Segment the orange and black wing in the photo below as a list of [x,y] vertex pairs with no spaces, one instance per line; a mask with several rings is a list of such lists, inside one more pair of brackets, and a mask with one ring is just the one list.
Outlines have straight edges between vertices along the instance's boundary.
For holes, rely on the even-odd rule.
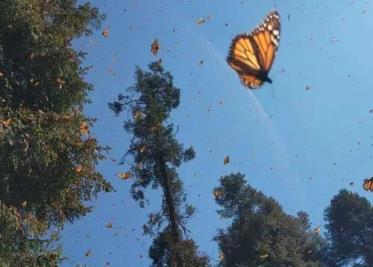
[[373,191],[373,177],[369,179],[365,179],[363,183],[363,188],[367,191]]
[[278,47],[280,35],[280,21],[278,11],[271,11],[266,17],[262,23],[256,28],[255,28],[251,34],[241,34],[235,37],[232,42],[227,60],[228,64],[237,72],[242,82],[246,87],[253,88],[259,88],[263,83],[272,65]]
[[255,41],[258,50],[259,50],[257,54],[263,71],[269,72],[276,54],[278,48],[280,37],[280,19],[279,15],[277,11],[273,11],[268,14],[263,22],[253,31],[252,36]]
[[260,62],[257,56],[258,50],[253,43],[252,36],[246,34],[242,34],[234,38],[232,42],[228,58],[227,59],[228,64],[237,72],[240,78],[242,83],[247,87],[252,88],[257,88],[262,85],[263,81],[258,78],[261,68]]

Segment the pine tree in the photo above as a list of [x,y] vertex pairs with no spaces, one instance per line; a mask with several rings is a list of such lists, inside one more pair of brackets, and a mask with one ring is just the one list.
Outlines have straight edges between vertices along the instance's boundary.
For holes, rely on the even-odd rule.
[[341,190],[331,201],[330,205],[325,211],[326,229],[329,231],[327,237],[329,245],[329,258],[333,265],[334,266],[345,266],[348,264],[356,264],[353,266],[373,266],[373,208],[370,203],[366,198],[362,197],[355,193],[350,192],[346,190]]
[[214,189],[214,193],[217,204],[222,208],[217,212],[222,218],[229,219],[233,219],[231,225],[225,230],[221,229],[215,239],[218,243],[221,252],[220,257],[220,266],[253,266],[277,267],[284,266],[311,267],[322,266],[319,260],[323,242],[316,232],[311,231],[308,216],[305,212],[299,212],[296,217],[285,214],[280,205],[273,199],[266,196],[252,188],[245,180],[243,175],[239,173],[235,173],[227,176],[221,177],[219,186]]
[[162,206],[159,212],[149,214],[149,220],[143,227],[145,233],[156,236],[148,254],[153,261],[153,266],[207,266],[208,262],[207,258],[197,252],[197,247],[193,241],[186,237],[186,221],[194,212],[194,208],[186,202],[186,196],[183,190],[183,183],[177,172],[177,168],[183,163],[194,158],[195,154],[192,147],[186,149],[176,140],[174,126],[169,120],[171,111],[179,105],[180,97],[180,90],[173,85],[173,79],[170,73],[164,71],[160,62],[155,62],[149,65],[149,71],[144,71],[138,68],[135,75],[136,84],[130,88],[127,95],[119,95],[118,100],[108,105],[118,115],[121,111],[126,110],[128,115],[125,125],[126,131],[132,135],[132,140],[127,154],[132,156],[134,161],[131,171],[135,178],[132,187],[132,197],[139,202],[140,206],[144,207],[146,198],[144,190],[149,186],[155,189],[161,188]]
[[52,266],[58,262],[58,250],[51,250],[48,255],[48,241],[55,238],[44,235],[61,226],[67,221],[72,221],[86,214],[91,208],[85,203],[95,197],[99,191],[111,191],[111,186],[94,167],[103,158],[104,149],[88,132],[93,120],[81,113],[82,106],[87,100],[87,92],[93,88],[83,79],[88,69],[81,65],[84,53],[73,48],[70,41],[90,32],[99,25],[102,18],[97,9],[87,4],[77,5],[75,0],[58,1],[54,0],[2,0],[0,4],[0,176],[0,261],[3,265],[16,266],[24,266],[39,265],[41,259]]

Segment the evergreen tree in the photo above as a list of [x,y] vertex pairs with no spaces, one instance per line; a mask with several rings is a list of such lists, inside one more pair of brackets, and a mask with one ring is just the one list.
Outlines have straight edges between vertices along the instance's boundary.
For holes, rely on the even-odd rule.
[[285,214],[281,207],[274,199],[267,197],[254,189],[245,182],[244,175],[237,173],[220,178],[221,185],[213,190],[217,204],[222,208],[217,212],[222,218],[229,219],[233,219],[231,225],[225,230],[220,230],[218,234],[215,238],[221,251],[220,266],[248,266],[256,267],[260,266],[273,267],[288,266],[301,267],[322,266],[319,260],[322,247],[322,241],[318,234],[310,230],[310,226],[307,213],[299,212],[296,217]]
[[35,217],[28,213],[27,216],[20,216],[20,212],[16,208],[7,206],[1,203],[0,204],[0,267],[15,266],[15,267],[28,266],[55,266],[60,262],[62,257],[61,252],[61,248],[55,245],[54,242],[57,237],[56,233],[45,239],[41,239],[40,237],[45,231],[45,224],[39,223]]
[[97,9],[87,4],[77,5],[76,0],[1,0],[0,5],[0,178],[0,261],[3,265],[16,266],[48,266],[46,262],[39,264],[41,260],[52,259],[48,264],[55,265],[58,260],[58,251],[43,251],[47,248],[48,238],[44,235],[51,232],[51,228],[60,227],[67,221],[72,221],[86,214],[91,208],[85,203],[93,198],[101,191],[108,191],[112,188],[95,169],[97,162],[103,158],[104,149],[88,132],[93,120],[83,115],[80,111],[87,98],[88,91],[93,87],[83,80],[88,69],[81,65],[85,53],[73,49],[70,41],[85,34],[90,34],[92,29],[99,26],[102,18]]
[[160,188],[162,196],[162,206],[159,212],[149,214],[148,223],[144,225],[144,232],[156,236],[148,255],[153,259],[153,266],[207,266],[208,262],[207,258],[197,252],[197,248],[194,242],[186,237],[186,221],[194,212],[194,208],[186,203],[186,196],[183,190],[183,184],[176,170],[181,164],[194,158],[194,151],[192,147],[185,149],[175,138],[174,125],[169,122],[170,112],[179,105],[180,97],[180,90],[173,85],[173,79],[170,73],[164,71],[160,62],[155,62],[149,65],[150,71],[144,71],[138,68],[135,75],[136,84],[129,88],[128,96],[119,95],[118,100],[108,105],[118,115],[121,111],[126,110],[128,114],[128,119],[125,123],[125,128],[133,137],[127,154],[131,155],[134,161],[131,171],[127,176],[134,175],[135,179],[132,185],[132,197],[139,202],[140,206],[144,207],[146,199],[144,189],[150,186],[154,189]]
[[326,228],[328,231],[327,237],[329,245],[329,256],[330,260],[334,266],[351,266],[352,263],[355,266],[373,266],[373,209],[370,203],[366,198],[362,197],[355,193],[350,192],[346,190],[341,190],[331,201],[330,205],[325,211]]
[[191,239],[187,239],[179,240],[177,244],[173,244],[172,238],[173,240],[172,232],[166,227],[162,232],[158,233],[157,237],[155,238],[151,247],[150,246],[149,255],[153,262],[152,266],[157,267],[176,266],[173,262],[172,254],[178,253],[181,258],[181,266],[199,267],[203,267],[208,266],[208,258],[203,256],[199,256],[195,242]]

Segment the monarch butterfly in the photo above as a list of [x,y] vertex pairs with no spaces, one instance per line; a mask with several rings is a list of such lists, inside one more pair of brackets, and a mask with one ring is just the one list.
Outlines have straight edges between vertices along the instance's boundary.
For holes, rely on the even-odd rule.
[[213,191],[213,196],[214,194],[215,199],[219,199],[223,194],[223,191],[218,189],[217,189]]
[[372,177],[368,179],[366,179],[364,180],[363,187],[366,191],[373,191],[373,177]]
[[227,63],[237,72],[243,85],[249,88],[254,89],[258,88],[265,82],[273,83],[272,81],[268,76],[268,72],[269,72],[275,57],[278,47],[280,36],[280,17],[278,11],[271,11],[266,17],[261,24],[254,29],[250,34],[238,34],[232,41],[227,59]]
[[159,46],[160,46],[158,41],[156,38],[151,45],[151,51],[154,55],[158,55],[157,54],[159,50]]
[[230,159],[228,154],[224,159],[224,165],[225,165],[229,164],[230,160]]
[[75,168],[75,172],[77,173],[81,173],[83,170],[83,166],[79,164],[79,166],[78,164]]
[[89,124],[86,122],[84,121],[80,123],[80,130],[81,134],[86,135],[89,133]]
[[105,31],[102,32],[102,34],[106,39],[109,35],[109,31],[107,28],[103,30]]
[[126,180],[132,177],[132,173],[128,171],[129,172],[123,172],[118,174],[119,178],[123,180]]

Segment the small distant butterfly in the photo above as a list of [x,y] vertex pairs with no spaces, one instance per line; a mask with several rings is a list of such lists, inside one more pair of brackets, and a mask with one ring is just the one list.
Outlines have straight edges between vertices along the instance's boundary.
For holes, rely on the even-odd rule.
[[0,126],[4,127],[5,128],[9,127],[11,124],[12,120],[11,119],[1,120],[0,118]]
[[92,256],[92,252],[89,248],[89,250],[85,252],[85,256],[88,257]]
[[272,83],[272,80],[268,76],[278,48],[280,37],[280,17],[278,11],[271,11],[266,17],[261,24],[254,29],[250,34],[238,34],[233,40],[230,47],[227,63],[236,71],[240,78],[242,84],[246,87],[253,89],[257,89],[265,82]]
[[262,259],[264,259],[268,257],[269,256],[266,252],[265,254],[261,254],[259,257]]
[[144,152],[146,147],[144,146],[142,146],[138,148],[138,150],[141,154],[142,153]]
[[79,166],[78,164],[75,168],[75,172],[77,173],[81,173],[83,170],[83,166],[79,164]]
[[224,253],[221,251],[219,253],[219,258],[222,262],[225,258]]
[[205,23],[206,21],[206,19],[205,18],[201,18],[197,20],[196,23],[197,25],[201,25]]
[[89,133],[89,124],[86,122],[84,121],[80,123],[80,130],[81,134],[86,135]]
[[368,179],[366,179],[364,180],[363,185],[364,190],[369,191],[373,191],[373,177],[372,177]]
[[320,234],[321,230],[320,225],[318,228],[317,226],[314,230],[315,233]]
[[109,35],[109,30],[106,28],[105,28],[102,33],[102,34],[106,39]]
[[142,118],[144,115],[141,111],[135,111],[134,113],[133,111],[133,116],[135,120]]
[[128,172],[123,172],[118,174],[119,178],[123,180],[126,180],[132,177],[133,176],[131,172],[127,171]]
[[217,189],[213,191],[213,194],[215,199],[219,199],[223,194],[223,192],[224,191],[220,190]]
[[225,165],[229,164],[230,160],[230,158],[228,154],[224,159],[224,163],[223,161],[224,165]]
[[65,81],[61,78],[57,77],[56,80],[58,84],[60,90],[61,89],[62,89],[65,84]]
[[159,50],[159,43],[157,39],[155,39],[151,45],[151,51],[154,55],[158,55],[157,54]]

